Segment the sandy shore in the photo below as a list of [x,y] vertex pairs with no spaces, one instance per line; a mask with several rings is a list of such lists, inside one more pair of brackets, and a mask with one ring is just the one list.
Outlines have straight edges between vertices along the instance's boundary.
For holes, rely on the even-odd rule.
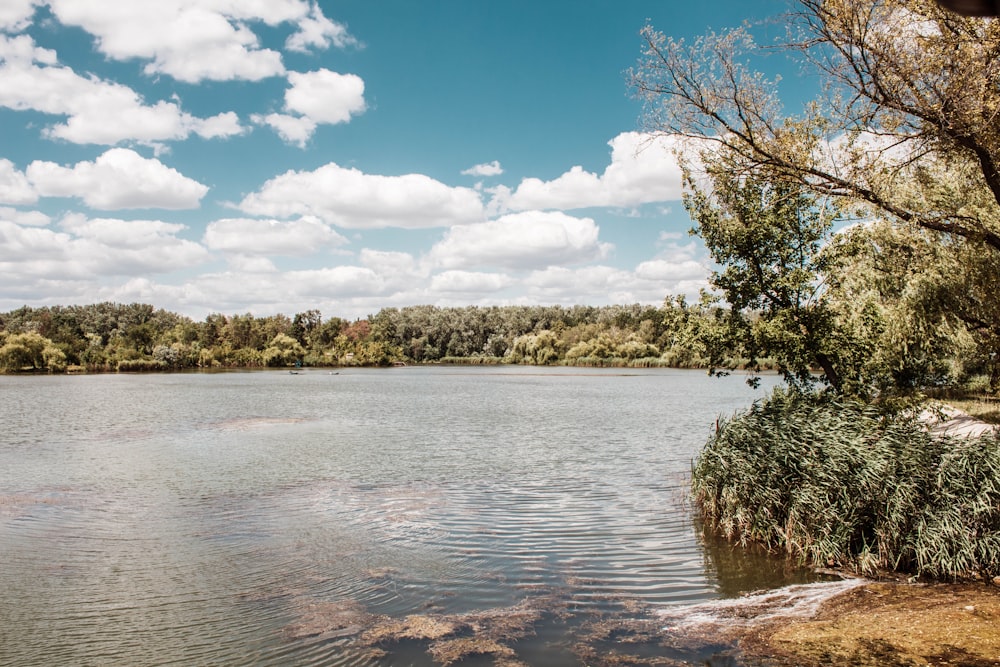
[[931,666],[994,667],[1000,664],[1000,587],[981,583],[956,585],[940,584],[870,583],[851,589],[824,602],[812,618],[788,619],[747,628],[738,639],[747,665],[812,667],[846,665],[860,667]]

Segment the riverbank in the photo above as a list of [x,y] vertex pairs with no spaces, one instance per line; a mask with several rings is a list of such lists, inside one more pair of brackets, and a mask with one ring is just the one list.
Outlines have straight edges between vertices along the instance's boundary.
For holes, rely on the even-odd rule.
[[[770,612],[754,595],[735,603],[745,614],[741,623],[720,623],[718,627],[739,649],[742,664],[748,667],[892,666],[959,665],[966,667],[1000,666],[1000,576],[957,584],[937,583],[912,583],[917,578],[904,575],[886,575],[883,571],[878,581],[848,580],[842,589],[825,585],[794,594],[808,600],[812,594],[825,596],[820,602],[804,610],[797,604],[793,614],[786,608]],[[952,444],[955,454],[943,450],[942,457],[966,456],[982,438],[996,438],[997,425],[987,423],[949,405],[931,404],[919,417],[919,430],[899,439],[901,443],[926,443],[919,435],[920,428],[933,439]],[[995,562],[987,558],[985,570],[979,575],[995,576]],[[952,494],[945,499],[953,505],[962,499]],[[828,451],[836,451],[837,442],[827,443]],[[815,481],[806,474],[799,485]],[[916,456],[914,445],[907,449],[908,456]],[[789,457],[801,463],[803,455]],[[964,476],[975,476],[968,470],[962,470]],[[970,468],[982,475],[980,467]],[[983,483],[992,483],[984,476]]]
[[916,584],[901,582],[874,582],[850,589],[822,603],[817,613],[809,618],[785,618],[738,630],[738,640],[747,666],[764,665],[771,667],[823,667],[841,665],[856,667],[911,667],[929,665],[960,665],[964,667],[994,667],[1000,664],[1000,587],[987,584]]

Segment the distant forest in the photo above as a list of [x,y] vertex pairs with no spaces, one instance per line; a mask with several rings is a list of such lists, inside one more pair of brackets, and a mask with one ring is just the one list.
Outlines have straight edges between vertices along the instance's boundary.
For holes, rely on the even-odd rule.
[[[103,303],[80,306],[23,307],[0,315],[0,371],[99,372],[309,366],[386,366],[401,363],[444,363],[621,366],[708,367],[706,345],[724,313],[710,304],[688,304],[683,297],[671,297],[659,307],[638,305],[592,306],[511,306],[440,308],[430,305],[383,309],[374,315],[353,321],[332,317],[324,319],[318,310],[268,316],[211,314],[202,322],[146,304]],[[739,366],[739,359],[729,359],[728,365]]]

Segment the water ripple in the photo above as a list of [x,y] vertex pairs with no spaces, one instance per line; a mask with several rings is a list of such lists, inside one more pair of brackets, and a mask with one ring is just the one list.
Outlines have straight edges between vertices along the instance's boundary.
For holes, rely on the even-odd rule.
[[[50,378],[18,385],[17,409],[33,406],[43,414],[62,414],[40,438],[36,421],[4,412],[5,432],[0,442],[0,664],[430,665],[472,648],[496,657],[517,655],[525,664],[570,665],[597,661],[589,651],[613,619],[655,619],[654,610],[718,598],[725,558],[699,538],[686,498],[686,474],[701,437],[691,426],[748,401],[749,390],[738,382],[715,384],[695,373],[488,373],[404,369],[400,372],[345,374],[339,376],[259,374]],[[647,650],[662,655],[653,633]]]

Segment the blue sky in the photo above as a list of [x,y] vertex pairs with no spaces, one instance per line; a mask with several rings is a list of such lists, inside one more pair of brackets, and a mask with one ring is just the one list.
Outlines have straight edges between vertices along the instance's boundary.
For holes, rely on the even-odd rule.
[[363,317],[387,306],[436,305],[661,303],[668,294],[698,294],[710,265],[679,202],[679,177],[666,140],[649,143],[641,132],[641,104],[630,96],[625,73],[641,56],[640,29],[648,22],[669,35],[685,38],[778,14],[787,7],[782,0],[740,2],[473,0],[3,0],[0,17],[0,310],[30,306],[142,301],[200,319],[209,313],[289,314],[316,307],[326,316]]

